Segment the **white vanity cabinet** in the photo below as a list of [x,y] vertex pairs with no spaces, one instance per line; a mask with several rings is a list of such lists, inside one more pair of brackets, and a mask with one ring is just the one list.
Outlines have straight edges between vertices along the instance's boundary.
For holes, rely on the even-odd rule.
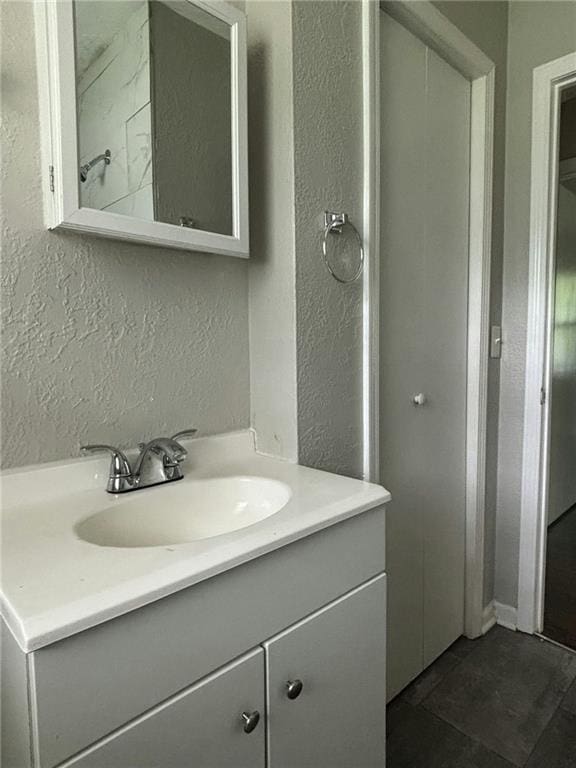
[[378,506],[144,606],[25,654],[7,632],[9,653],[3,652],[3,664],[11,664],[3,703],[10,734],[3,733],[3,768],[269,768],[383,768],[385,749],[385,506]]
[[198,768],[383,768],[385,751],[385,576],[381,575],[286,630],[263,645],[144,715],[77,759],[65,764],[79,768],[182,768],[189,766]]

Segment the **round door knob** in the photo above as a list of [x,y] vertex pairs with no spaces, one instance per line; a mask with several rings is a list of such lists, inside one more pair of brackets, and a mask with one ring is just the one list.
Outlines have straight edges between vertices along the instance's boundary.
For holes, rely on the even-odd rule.
[[414,395],[412,399],[413,404],[416,406],[421,406],[425,404],[427,399],[426,400],[426,396],[422,393],[417,393],[419,394]]
[[245,733],[250,733],[255,730],[258,724],[260,719],[260,715],[258,711],[251,712],[242,712],[243,729]]
[[303,689],[303,684],[301,680],[297,679],[295,680],[286,682],[286,694],[289,699],[293,700],[297,698],[301,693]]

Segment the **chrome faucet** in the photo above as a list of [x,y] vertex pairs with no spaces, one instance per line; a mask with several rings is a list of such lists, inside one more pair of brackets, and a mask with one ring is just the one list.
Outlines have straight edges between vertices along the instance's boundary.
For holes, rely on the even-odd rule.
[[128,459],[120,449],[108,445],[100,444],[81,446],[81,451],[87,453],[106,451],[111,454],[111,459],[108,482],[106,490],[110,493],[117,494],[140,489],[167,482],[178,480],[184,478],[181,465],[187,455],[186,449],[179,443],[178,439],[195,436],[197,429],[187,429],[177,433],[171,437],[159,437],[139,445],[140,452],[133,472]]

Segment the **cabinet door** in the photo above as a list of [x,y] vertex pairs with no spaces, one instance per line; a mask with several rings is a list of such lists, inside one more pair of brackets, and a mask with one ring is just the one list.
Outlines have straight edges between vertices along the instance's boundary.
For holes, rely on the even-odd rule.
[[[177,695],[118,730],[67,765],[83,768],[193,768],[265,768],[264,710],[264,651],[258,648]],[[262,719],[251,732],[251,727],[258,718],[254,716],[257,711]],[[252,716],[248,726],[243,717],[243,713]]]
[[385,761],[385,654],[385,576],[381,575],[265,643],[267,668],[268,724],[268,768],[383,768]]

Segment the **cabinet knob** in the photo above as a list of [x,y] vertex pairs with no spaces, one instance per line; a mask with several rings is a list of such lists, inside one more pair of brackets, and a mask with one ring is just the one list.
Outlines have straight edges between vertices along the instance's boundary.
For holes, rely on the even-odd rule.
[[260,715],[258,711],[251,712],[242,712],[243,729],[245,733],[250,733],[255,730],[258,724],[260,719]]
[[426,396],[422,393],[417,393],[419,394],[414,395],[412,399],[413,404],[416,406],[421,406],[426,404],[427,400]]
[[301,693],[303,689],[303,684],[301,680],[297,679],[295,680],[286,682],[286,694],[289,699],[293,700],[297,698]]

